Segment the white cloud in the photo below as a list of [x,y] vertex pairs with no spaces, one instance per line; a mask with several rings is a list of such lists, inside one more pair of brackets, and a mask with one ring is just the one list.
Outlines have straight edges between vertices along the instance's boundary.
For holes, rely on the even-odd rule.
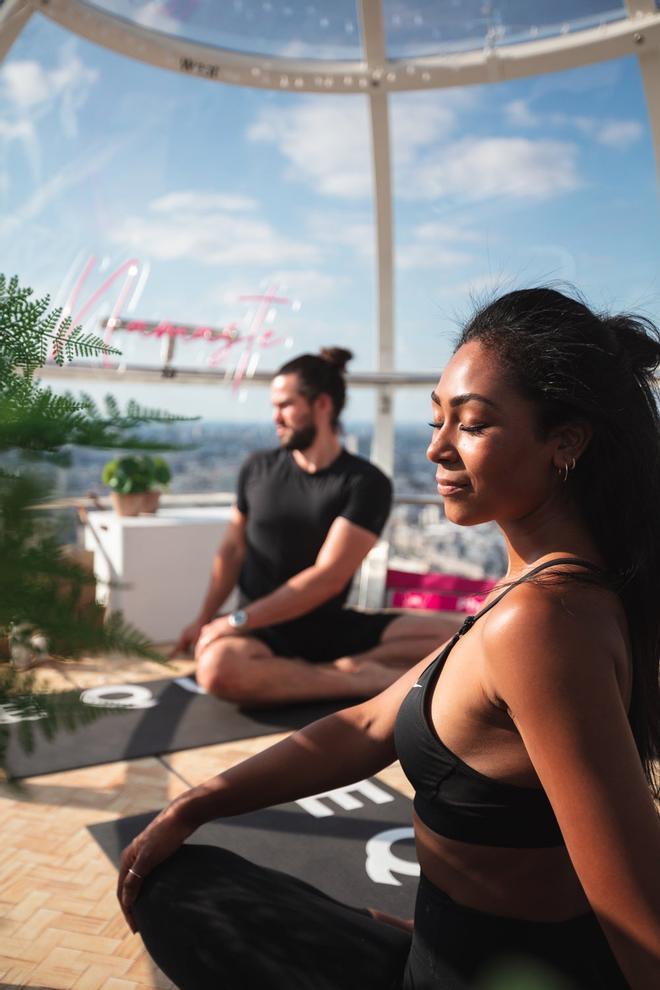
[[396,251],[396,265],[403,270],[428,268],[435,269],[453,267],[472,261],[472,255],[465,249],[464,245],[477,243],[483,240],[479,234],[456,225],[433,221],[417,225],[411,232],[411,236]]
[[35,136],[35,132],[34,127],[31,121],[24,119],[16,120],[12,121],[0,119],[0,139],[4,139],[9,141],[17,139],[31,141]]
[[642,126],[639,122],[631,120],[607,121],[598,130],[596,134],[597,141],[603,145],[619,149],[628,147],[642,136],[643,130]]
[[482,235],[474,231],[452,224],[436,221],[431,221],[419,225],[414,228],[414,235],[420,241],[425,242],[441,240],[468,243],[475,243],[483,241]]
[[[391,102],[391,132],[397,195],[407,199],[430,199],[457,194],[473,198],[505,195],[518,198],[544,199],[579,187],[575,147],[559,141],[512,138],[467,138],[452,140],[463,112],[473,106],[475,97],[466,94],[426,94],[404,94]],[[346,199],[366,198],[372,194],[370,131],[366,102],[344,97],[329,97],[306,100],[277,115],[265,109],[246,133],[249,140],[274,144],[290,164],[289,177],[312,185],[320,194]],[[523,113],[522,103],[514,112]]]
[[[249,141],[274,144],[290,165],[290,178],[309,183],[321,194],[347,199],[367,198],[372,194],[372,171],[370,125],[366,101],[358,97],[325,96],[312,99],[302,97],[299,103],[287,110],[274,114],[269,110],[262,111],[247,132]],[[448,136],[456,126],[458,109],[472,99],[462,94],[456,96],[449,94],[405,94],[392,101],[391,110],[392,143],[395,169],[401,169],[412,164],[421,150]]]
[[153,201],[150,205],[151,210],[158,213],[168,213],[180,210],[187,211],[191,213],[203,213],[214,210],[233,212],[239,212],[257,209],[258,203],[254,198],[239,195],[216,193],[201,193],[193,191],[182,191],[167,194]]
[[400,95],[392,102],[391,119],[391,143],[395,171],[415,162],[419,154],[426,148],[431,147],[440,141],[446,141],[455,130],[460,120],[459,114],[473,105],[473,97],[466,93],[430,93],[421,95],[413,94]]
[[49,103],[65,95],[88,88],[98,77],[97,71],[85,65],[74,52],[62,50],[60,65],[49,69],[32,60],[19,60],[7,62],[0,71],[0,89],[3,97],[15,111],[29,111]]
[[310,235],[315,242],[321,243],[340,248],[350,248],[356,256],[369,260],[373,258],[375,246],[375,229],[373,221],[353,212],[349,218],[341,214],[329,214],[318,212],[308,215],[307,222]]
[[300,301],[304,304],[309,301],[326,298],[340,288],[347,280],[324,271],[314,270],[290,270],[275,270],[272,280],[280,286],[280,290],[286,295]]
[[90,88],[98,79],[98,72],[84,64],[75,51],[75,41],[62,46],[59,53],[59,64],[48,68],[33,60],[10,60],[0,68],[0,104],[3,108],[2,122],[35,121],[47,114],[57,113],[65,134],[71,138],[77,135],[77,115],[87,98]]
[[[343,286],[348,284],[348,280],[330,273],[316,269],[273,268],[267,279],[268,286],[276,286],[278,294],[287,297],[293,302],[300,302],[305,309],[309,302],[326,298]],[[223,283],[222,287],[212,288],[209,292],[207,298],[216,304],[233,305],[239,297],[254,288],[254,272],[247,269],[243,271],[232,271],[231,283]]]
[[172,16],[169,9],[172,5],[161,0],[150,0],[139,8],[132,10],[131,15],[134,20],[142,26],[170,34],[179,35],[181,28],[181,22],[176,18]]
[[6,236],[35,220],[51,202],[58,199],[69,189],[74,188],[85,181],[89,176],[97,174],[119,153],[125,149],[125,139],[121,138],[113,143],[105,142],[103,148],[82,158],[75,158],[63,168],[40,183],[32,194],[11,213],[0,219],[0,236]]
[[581,185],[576,166],[577,148],[569,143],[547,140],[534,141],[523,138],[466,138],[430,155],[415,169],[414,182],[400,182],[397,194],[408,199],[437,198],[448,195],[465,197],[471,200],[505,196],[523,199],[545,199],[577,189]]
[[530,127],[535,126],[539,123],[539,119],[537,115],[533,114],[529,106],[528,102],[522,99],[518,99],[505,104],[504,111],[507,122],[513,126]]
[[413,243],[402,246],[396,253],[396,261],[397,267],[403,270],[434,269],[452,267],[467,263],[472,260],[472,256],[465,252],[447,247],[425,243]]
[[585,136],[594,138],[600,144],[619,149],[628,147],[643,135],[643,127],[638,121],[600,118],[558,112],[545,114],[534,114],[527,101],[520,99],[508,103],[504,109],[506,121],[513,126],[528,127],[565,127],[574,129]]
[[19,110],[27,110],[49,99],[50,93],[48,82],[48,72],[41,67],[37,62],[24,60],[7,63],[0,71],[0,82],[2,86],[3,96],[13,107]]
[[249,214],[254,205],[250,200],[245,215],[238,212],[236,201],[231,202],[230,208],[218,204],[215,194],[180,192],[152,201],[147,215],[127,217],[108,233],[112,241],[143,256],[163,260],[192,259],[209,265],[276,264],[284,262],[314,261],[318,253],[315,247],[307,243],[292,240],[276,232],[267,221]]
[[321,193],[349,199],[367,197],[371,194],[371,167],[369,149],[369,124],[366,101],[347,98],[326,97],[311,101],[303,97],[300,104],[274,114],[268,108],[262,111],[247,133],[248,141],[275,144],[281,154],[289,161],[291,168],[290,177],[309,182]]

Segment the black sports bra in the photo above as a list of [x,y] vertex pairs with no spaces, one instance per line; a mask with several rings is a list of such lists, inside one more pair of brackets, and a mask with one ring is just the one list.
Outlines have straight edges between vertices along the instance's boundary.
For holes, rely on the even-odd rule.
[[476,615],[469,616],[438,657],[429,664],[403,701],[395,725],[395,746],[402,768],[415,789],[414,808],[421,821],[439,835],[469,843],[516,848],[539,848],[563,845],[563,838],[549,800],[542,789],[515,785],[486,776],[469,766],[446,747],[435,731],[427,714],[429,695],[452,648],[480,617],[496,605],[511,590],[545,568],[562,564],[578,565],[601,572],[593,563],[575,558],[557,558],[541,564],[507,587],[499,596]]

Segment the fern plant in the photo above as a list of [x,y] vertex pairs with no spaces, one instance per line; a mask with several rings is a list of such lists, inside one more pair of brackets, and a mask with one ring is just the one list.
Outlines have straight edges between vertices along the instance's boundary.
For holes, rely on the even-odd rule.
[[[65,554],[59,540],[57,523],[44,512],[34,512],[35,504],[47,500],[51,490],[29,467],[30,462],[46,459],[65,465],[68,455],[65,447],[73,445],[113,449],[173,449],[171,444],[146,443],[128,431],[146,423],[167,423],[184,418],[144,408],[131,401],[123,413],[114,399],[107,396],[103,410],[87,395],[57,394],[40,383],[35,375],[51,356],[59,365],[72,358],[119,354],[98,337],[72,325],[59,309],[50,309],[49,297],[34,300],[32,290],[0,274],[0,455],[5,455],[0,465],[0,639],[20,633],[29,639],[35,633],[46,643],[49,656],[72,658],[91,653],[118,652],[162,661],[145,636],[125,622],[118,612],[103,623],[103,610],[94,602],[83,604],[82,589],[95,579]],[[0,768],[3,768],[10,723],[23,716],[19,737],[28,748],[33,743],[31,715],[39,685],[11,666],[7,657],[0,664]],[[100,715],[71,697],[37,695],[45,715],[33,724],[49,737],[61,728],[72,728]]]

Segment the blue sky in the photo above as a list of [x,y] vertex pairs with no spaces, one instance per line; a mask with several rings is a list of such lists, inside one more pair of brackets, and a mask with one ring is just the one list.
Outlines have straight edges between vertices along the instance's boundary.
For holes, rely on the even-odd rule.
[[[366,97],[248,91],[154,69],[73,37],[43,18],[34,16],[0,69],[0,245],[4,270],[63,304],[86,264],[91,268],[80,295],[80,305],[129,259],[136,259],[138,274],[120,312],[126,317],[217,326],[249,323],[251,308],[237,297],[273,285],[298,305],[278,307],[270,328],[287,343],[264,352],[259,368],[274,368],[293,353],[330,344],[349,346],[355,353],[354,370],[375,368],[376,317],[373,213]],[[512,83],[393,96],[390,103],[395,199],[397,369],[404,371],[440,370],[450,351],[452,335],[476,294],[552,280],[570,280],[599,308],[639,310],[660,320],[658,213],[655,166],[640,75],[635,58]],[[267,392],[253,387],[242,402],[230,388],[105,387],[99,390],[213,418],[257,419],[269,416]],[[158,343],[125,334],[115,338],[130,363],[158,362]],[[427,393],[408,391],[396,401],[401,421],[427,416]],[[118,278],[85,322],[91,330],[115,306],[123,280]],[[212,349],[209,344],[179,344],[176,354],[188,365],[203,367]],[[348,416],[364,419],[372,416],[372,396],[354,391]]]

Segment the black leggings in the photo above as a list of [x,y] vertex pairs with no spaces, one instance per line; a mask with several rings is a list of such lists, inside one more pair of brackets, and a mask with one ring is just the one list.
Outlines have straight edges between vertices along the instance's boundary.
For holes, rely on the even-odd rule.
[[565,923],[543,924],[496,917],[458,905],[422,877],[417,897],[414,937],[392,926],[373,920],[366,911],[346,906],[305,883],[286,874],[255,865],[230,852],[215,847],[186,845],[147,878],[134,910],[145,945],[155,962],[181,990],[342,990],[466,990],[479,975],[514,962],[519,967],[530,964],[545,975],[565,980],[552,985],[561,990],[625,990],[627,985],[592,914]]

